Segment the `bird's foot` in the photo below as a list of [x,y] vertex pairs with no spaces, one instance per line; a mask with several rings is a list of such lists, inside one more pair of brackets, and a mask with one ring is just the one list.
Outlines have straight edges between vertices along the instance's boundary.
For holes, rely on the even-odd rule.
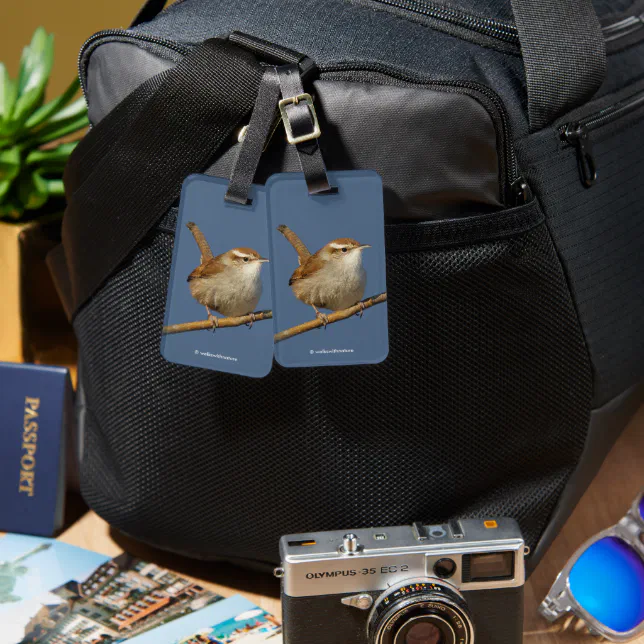
[[250,313],[249,315],[250,319],[250,322],[246,323],[246,325],[250,330],[256,320],[257,319],[255,314],[254,313]]
[[364,302],[361,301],[357,303],[360,308],[360,311],[357,313],[355,314],[358,315],[361,319],[363,316],[364,312],[366,308]]
[[316,311],[316,317],[321,320],[324,328],[326,329],[327,325],[329,324],[329,320],[327,315],[319,311]]
[[219,326],[218,318],[217,317],[210,313],[209,312],[208,319],[212,326],[212,328],[213,334]]

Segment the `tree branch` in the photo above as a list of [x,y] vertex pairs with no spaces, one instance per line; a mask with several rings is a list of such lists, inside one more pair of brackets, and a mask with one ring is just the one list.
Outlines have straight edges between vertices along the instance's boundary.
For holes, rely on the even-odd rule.
[[[331,324],[349,318],[363,310],[386,301],[387,299],[387,292],[382,294],[368,298],[346,309],[333,312],[327,316],[327,324]],[[320,318],[316,318],[280,332],[274,336],[274,342],[277,343],[295,336],[312,330],[324,326],[324,321]]]
[[[272,318],[272,311],[266,310],[242,316],[233,317],[217,318],[218,326],[215,328],[220,328],[235,327]],[[163,334],[173,334],[197,330],[212,329],[214,324],[209,320],[198,321],[171,325],[163,327]],[[254,320],[250,317],[254,314]]]

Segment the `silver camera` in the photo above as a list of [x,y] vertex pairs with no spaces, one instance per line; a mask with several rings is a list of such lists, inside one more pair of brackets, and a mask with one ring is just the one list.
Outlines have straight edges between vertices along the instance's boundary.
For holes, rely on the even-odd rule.
[[498,518],[486,520],[462,520],[443,525],[422,525],[323,532],[285,536],[280,543],[282,566],[274,572],[281,579],[285,644],[518,644],[522,641],[525,544],[518,525],[513,519]]

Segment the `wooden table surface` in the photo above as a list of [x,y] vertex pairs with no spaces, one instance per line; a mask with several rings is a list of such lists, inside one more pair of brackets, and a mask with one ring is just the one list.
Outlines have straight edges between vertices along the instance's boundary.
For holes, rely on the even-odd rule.
[[[644,484],[644,406],[632,421],[608,457],[600,472],[560,534],[527,583],[525,601],[525,644],[555,644],[592,642],[594,638],[581,634],[565,634],[548,632],[551,626],[539,617],[535,610],[549,589],[556,575],[579,545],[586,539],[615,523],[624,515]],[[281,614],[278,581],[269,576],[246,571],[224,564],[196,562],[145,547],[110,530],[106,523],[92,512],[86,512],[78,500],[71,499],[69,513],[77,517],[70,526],[60,537],[62,541],[113,556],[124,550],[196,579],[212,590],[226,596],[239,593],[277,616]],[[644,644],[644,636],[634,642]]]

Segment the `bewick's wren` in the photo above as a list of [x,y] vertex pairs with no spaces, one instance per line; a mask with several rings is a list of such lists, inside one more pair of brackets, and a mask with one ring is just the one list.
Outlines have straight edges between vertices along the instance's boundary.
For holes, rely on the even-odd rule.
[[270,260],[260,256],[258,252],[250,248],[242,247],[235,248],[215,257],[203,235],[196,224],[190,222],[186,225],[192,232],[202,254],[201,264],[191,272],[187,279],[192,297],[207,308],[208,318],[216,329],[218,320],[211,312],[215,311],[225,316],[236,316],[251,315],[251,327],[253,322],[252,314],[260,299],[262,292],[262,283],[260,273],[262,264]]
[[328,318],[317,309],[342,310],[359,303],[363,296],[366,284],[367,275],[362,263],[362,251],[371,245],[361,244],[352,238],[340,238],[332,240],[312,255],[305,245],[291,229],[281,224],[278,229],[292,245],[297,253],[300,266],[293,272],[289,282],[295,296],[301,301],[313,307],[317,317],[321,318],[326,327]]

